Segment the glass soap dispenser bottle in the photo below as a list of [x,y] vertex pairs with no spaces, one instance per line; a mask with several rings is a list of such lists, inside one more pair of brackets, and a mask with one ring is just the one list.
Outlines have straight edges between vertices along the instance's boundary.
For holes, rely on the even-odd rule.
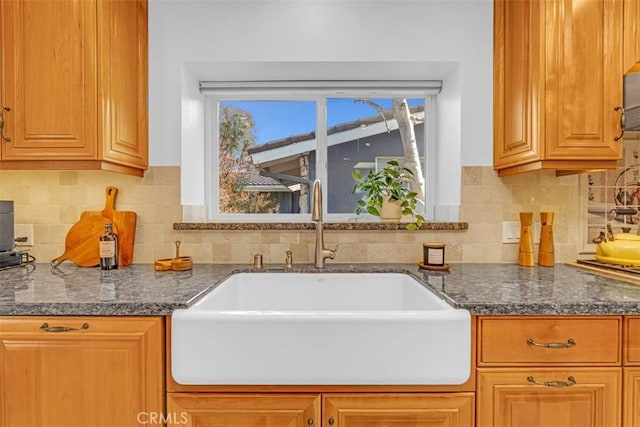
[[105,232],[99,237],[100,253],[100,270],[110,270],[118,268],[118,237],[113,231],[113,227],[112,223],[107,223],[105,226]]

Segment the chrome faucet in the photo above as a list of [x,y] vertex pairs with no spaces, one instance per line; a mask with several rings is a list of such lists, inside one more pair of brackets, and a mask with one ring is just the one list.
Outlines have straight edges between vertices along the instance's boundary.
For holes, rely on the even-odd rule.
[[313,188],[313,198],[312,221],[316,222],[315,262],[315,268],[323,268],[326,258],[334,259],[336,252],[335,250],[328,249],[324,247],[323,224],[323,219],[322,194],[321,185],[319,180],[315,180]]

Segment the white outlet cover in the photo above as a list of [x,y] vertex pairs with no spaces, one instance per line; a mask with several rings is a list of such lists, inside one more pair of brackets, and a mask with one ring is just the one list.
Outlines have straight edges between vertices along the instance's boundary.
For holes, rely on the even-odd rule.
[[502,243],[519,243],[520,239],[520,223],[517,221],[502,221]]
[[[514,244],[520,242],[520,222],[516,221],[502,221],[502,243],[508,244],[512,243]],[[534,222],[533,224],[532,231],[534,244],[539,244],[541,226],[540,222]]]
[[17,243],[17,246],[34,246],[34,229],[33,224],[15,224],[14,229],[14,239],[21,237],[27,237],[27,241],[23,242]]

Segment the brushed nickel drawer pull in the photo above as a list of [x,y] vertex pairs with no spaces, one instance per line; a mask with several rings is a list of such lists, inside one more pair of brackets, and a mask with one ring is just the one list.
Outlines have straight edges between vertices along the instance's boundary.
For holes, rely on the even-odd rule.
[[568,348],[576,346],[576,342],[571,338],[568,339],[566,343],[555,342],[547,343],[539,343],[534,341],[532,338],[527,339],[527,344],[530,346],[559,349]]
[[89,324],[87,323],[83,323],[80,328],[75,328],[64,326],[50,326],[45,322],[40,326],[40,330],[44,332],[49,332],[56,333],[74,331],[80,330],[84,330],[89,328]]
[[8,137],[4,135],[4,111],[11,111],[10,107],[6,106],[3,106],[0,110],[0,139],[5,142],[11,142],[11,138]]
[[528,382],[536,385],[540,385],[548,387],[554,387],[559,388],[568,387],[572,386],[576,384],[575,378],[573,376],[569,376],[566,381],[551,381],[539,382],[535,380],[533,376],[528,376],[527,379]]
[[311,427],[314,425],[314,422],[312,418],[309,418],[307,422],[308,426]]
[[624,108],[620,106],[616,106],[613,111],[621,111],[620,124],[620,131],[621,131],[620,135],[614,137],[614,142],[620,141],[623,137],[625,132],[626,120],[625,112]]

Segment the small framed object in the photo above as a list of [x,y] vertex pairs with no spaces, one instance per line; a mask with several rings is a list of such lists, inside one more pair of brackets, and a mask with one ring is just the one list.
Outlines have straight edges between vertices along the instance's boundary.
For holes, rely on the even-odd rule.
[[423,244],[423,264],[426,266],[430,266],[443,267],[445,264],[445,244],[441,242],[428,242]]

